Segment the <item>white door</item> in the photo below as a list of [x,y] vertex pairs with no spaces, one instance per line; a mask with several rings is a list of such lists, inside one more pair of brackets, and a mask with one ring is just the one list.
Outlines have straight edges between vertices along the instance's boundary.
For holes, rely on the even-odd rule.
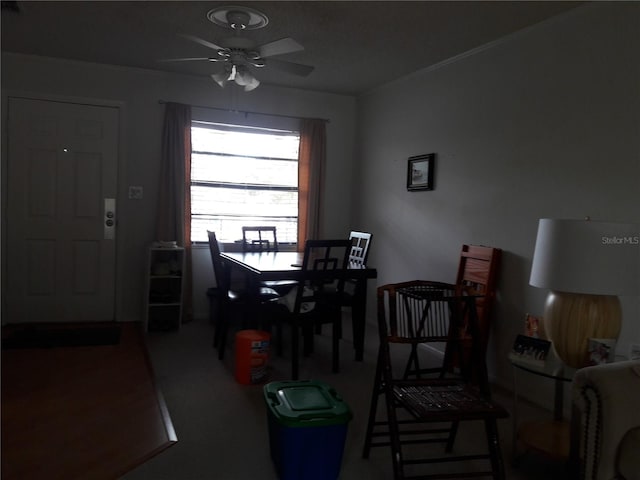
[[117,187],[118,141],[118,108],[9,97],[8,112],[7,278],[5,291],[7,311],[3,323],[42,322],[109,321],[115,319],[116,218],[115,203]]

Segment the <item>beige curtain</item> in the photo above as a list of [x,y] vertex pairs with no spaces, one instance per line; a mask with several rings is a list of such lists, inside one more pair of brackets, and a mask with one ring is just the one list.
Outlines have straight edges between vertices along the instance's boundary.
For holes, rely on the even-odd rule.
[[156,228],[156,239],[168,241],[176,240],[179,246],[185,247],[185,272],[183,272],[183,322],[192,319],[192,307],[191,242],[190,187],[191,165],[191,106],[174,103],[166,103],[165,108],[165,115],[162,135],[161,154],[161,165]]
[[306,239],[315,239],[320,238],[323,212],[321,202],[321,194],[324,190],[326,154],[326,120],[310,119],[302,119],[300,131],[299,166],[299,172],[298,185],[299,191],[298,210],[299,214],[298,229],[298,250],[303,251]]

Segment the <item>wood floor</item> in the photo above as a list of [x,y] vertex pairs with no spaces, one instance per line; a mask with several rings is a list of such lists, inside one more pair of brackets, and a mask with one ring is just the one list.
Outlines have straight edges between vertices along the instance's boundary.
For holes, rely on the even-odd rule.
[[139,324],[125,323],[119,344],[106,346],[12,349],[2,350],[2,447],[2,480],[66,479],[115,479],[175,443],[177,439],[162,397],[157,390]]

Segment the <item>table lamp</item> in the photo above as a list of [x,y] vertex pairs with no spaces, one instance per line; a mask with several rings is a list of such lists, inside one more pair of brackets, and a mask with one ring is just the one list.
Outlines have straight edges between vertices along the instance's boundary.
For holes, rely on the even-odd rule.
[[588,365],[588,344],[590,338],[618,339],[622,319],[620,302],[617,295],[639,295],[638,273],[640,260],[640,225],[581,220],[540,219],[533,258],[530,285],[550,290],[544,308],[544,324],[545,330],[559,358],[566,364],[577,369]]

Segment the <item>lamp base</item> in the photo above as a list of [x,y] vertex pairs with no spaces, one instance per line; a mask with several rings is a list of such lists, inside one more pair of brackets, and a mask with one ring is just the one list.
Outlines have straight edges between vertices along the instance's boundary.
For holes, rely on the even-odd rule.
[[546,301],[544,311],[544,324],[547,335],[552,342],[557,355],[566,364],[575,368],[581,368],[588,365],[588,344],[589,338],[612,338],[617,339],[621,328],[622,316],[620,302],[617,296],[577,294],[573,293],[550,291]]

